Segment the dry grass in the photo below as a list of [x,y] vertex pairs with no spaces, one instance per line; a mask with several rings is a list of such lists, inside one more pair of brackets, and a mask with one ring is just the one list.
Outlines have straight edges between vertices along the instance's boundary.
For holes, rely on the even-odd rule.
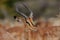
[[[27,27],[30,25],[26,24],[22,19],[22,22],[20,23],[15,21],[14,24],[9,24],[12,23],[8,21],[7,23],[3,24],[0,23],[0,40],[60,40],[60,26],[53,26],[52,23],[43,21],[39,21],[36,23],[37,24],[33,26],[37,28],[36,32],[35,30],[31,30]],[[20,24],[20,25],[19,26],[19,24]],[[14,26],[11,26],[12,25]]]

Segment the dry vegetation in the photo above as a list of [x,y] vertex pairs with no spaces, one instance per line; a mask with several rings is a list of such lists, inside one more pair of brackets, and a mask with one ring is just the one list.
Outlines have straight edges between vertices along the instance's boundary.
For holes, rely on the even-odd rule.
[[[60,40],[60,26],[54,26],[50,19],[48,19],[50,20],[46,22],[43,18],[43,20],[39,19],[37,23],[34,25],[35,29],[33,30],[30,29],[29,26],[24,20],[20,19],[20,22],[14,21],[13,24],[9,24],[12,23],[8,21],[6,22],[5,23],[5,24],[0,23],[0,40]],[[59,20],[60,20],[60,19],[59,18]],[[12,25],[13,25],[13,26],[12,27]]]

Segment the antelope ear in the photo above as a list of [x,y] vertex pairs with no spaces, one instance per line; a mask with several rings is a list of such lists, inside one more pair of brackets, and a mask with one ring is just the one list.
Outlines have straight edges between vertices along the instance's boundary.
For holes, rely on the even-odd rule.
[[14,19],[18,18],[16,17],[18,16],[14,16]]

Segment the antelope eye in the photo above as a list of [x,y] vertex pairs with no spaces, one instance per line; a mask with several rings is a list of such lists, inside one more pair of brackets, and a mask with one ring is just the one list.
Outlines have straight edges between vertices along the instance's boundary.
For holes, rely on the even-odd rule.
[[16,16],[14,16],[14,19],[16,19]]

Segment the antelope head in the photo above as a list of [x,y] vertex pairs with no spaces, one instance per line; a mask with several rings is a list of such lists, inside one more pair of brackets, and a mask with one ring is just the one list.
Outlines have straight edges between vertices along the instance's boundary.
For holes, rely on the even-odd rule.
[[19,9],[19,5],[16,5],[16,10],[20,16],[21,15],[24,17],[25,21],[29,26],[28,28],[32,29],[30,30],[35,30],[33,19],[33,13],[29,7],[28,9],[28,6],[24,4],[23,5],[30,13],[30,15],[28,16],[23,13],[24,12],[19,11],[18,7]]

